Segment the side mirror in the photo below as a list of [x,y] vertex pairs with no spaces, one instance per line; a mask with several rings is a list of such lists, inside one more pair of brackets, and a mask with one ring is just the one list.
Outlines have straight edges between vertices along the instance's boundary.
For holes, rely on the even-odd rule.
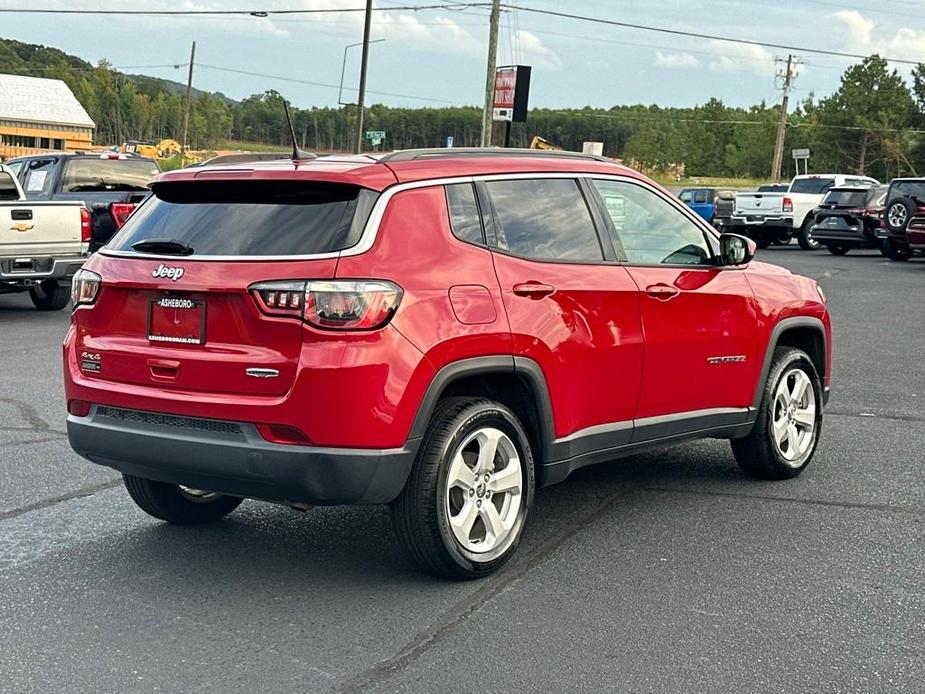
[[746,264],[752,260],[756,252],[757,247],[755,242],[751,239],[737,234],[727,233],[723,233],[720,237],[720,253],[723,266],[738,266]]

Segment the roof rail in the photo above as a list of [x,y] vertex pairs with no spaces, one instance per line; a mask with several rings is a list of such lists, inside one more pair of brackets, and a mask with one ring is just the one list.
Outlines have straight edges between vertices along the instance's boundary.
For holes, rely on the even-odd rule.
[[614,164],[614,160],[602,156],[562,150],[543,150],[520,148],[424,148],[418,149],[397,150],[379,157],[378,162],[383,163],[410,161],[429,159],[463,157],[530,157],[578,159],[596,161]]

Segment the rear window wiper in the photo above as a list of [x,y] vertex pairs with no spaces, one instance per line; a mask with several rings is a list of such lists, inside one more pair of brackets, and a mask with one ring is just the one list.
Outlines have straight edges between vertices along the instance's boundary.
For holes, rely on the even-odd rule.
[[132,244],[132,248],[138,252],[185,256],[193,254],[194,249],[187,244],[179,240],[164,238],[155,238],[138,241]]

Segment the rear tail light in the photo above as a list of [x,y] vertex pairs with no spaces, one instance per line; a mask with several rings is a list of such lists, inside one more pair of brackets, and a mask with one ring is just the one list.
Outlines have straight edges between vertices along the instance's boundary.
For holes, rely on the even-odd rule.
[[792,199],[788,197],[784,197],[782,203],[782,211],[786,213],[787,212],[793,212],[793,204]]
[[86,243],[90,242],[91,238],[91,216],[89,211],[86,207],[82,207],[80,211],[80,220],[81,242]]
[[75,274],[72,279],[72,288],[71,295],[73,306],[93,304],[97,297],[101,284],[101,276],[88,270],[80,269]]
[[112,203],[109,207],[110,213],[116,229],[120,229],[134,210],[136,206],[134,203]]
[[392,282],[381,280],[355,280],[345,281],[334,280],[330,281],[286,281],[261,283],[250,287],[259,307],[265,314],[298,317],[317,328],[337,330],[374,330],[387,324],[397,309],[403,294],[402,289]]

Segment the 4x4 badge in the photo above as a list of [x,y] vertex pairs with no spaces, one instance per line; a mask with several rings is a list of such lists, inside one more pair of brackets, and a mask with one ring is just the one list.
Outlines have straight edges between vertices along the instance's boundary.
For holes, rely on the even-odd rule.
[[151,273],[154,278],[167,278],[173,281],[179,280],[185,273],[185,269],[178,267],[169,267],[162,263],[160,266]]

